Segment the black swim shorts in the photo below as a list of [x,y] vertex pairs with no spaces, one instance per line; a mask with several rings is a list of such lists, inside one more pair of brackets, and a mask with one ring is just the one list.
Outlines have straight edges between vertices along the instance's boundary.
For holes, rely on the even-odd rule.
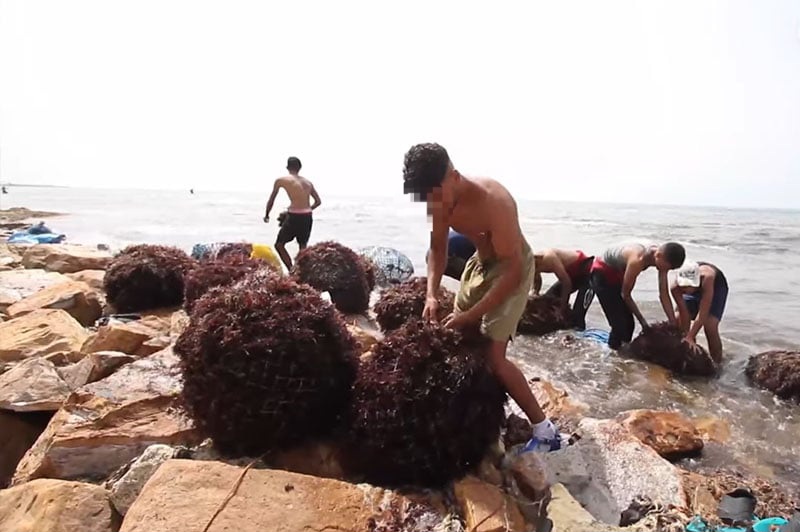
[[294,213],[288,212],[285,219],[282,224],[276,240],[276,244],[284,244],[296,239],[298,243],[301,247],[307,245],[309,240],[313,221],[311,213]]

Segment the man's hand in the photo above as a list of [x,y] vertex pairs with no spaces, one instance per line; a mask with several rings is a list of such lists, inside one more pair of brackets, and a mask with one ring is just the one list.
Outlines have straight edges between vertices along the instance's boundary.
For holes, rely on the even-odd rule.
[[474,324],[478,321],[468,312],[464,312],[460,313],[451,313],[444,321],[444,325],[445,327],[457,330],[465,328]]
[[430,321],[438,321],[438,315],[439,305],[438,300],[434,297],[426,297],[426,300],[422,315],[423,319]]
[[263,219],[263,220],[265,223],[269,223],[269,215],[265,215]]
[[683,338],[683,342],[687,343],[693,350],[697,347],[696,342],[696,338],[689,334],[688,334]]
[[650,329],[650,327],[647,321],[643,319],[639,321],[643,332],[645,332]]

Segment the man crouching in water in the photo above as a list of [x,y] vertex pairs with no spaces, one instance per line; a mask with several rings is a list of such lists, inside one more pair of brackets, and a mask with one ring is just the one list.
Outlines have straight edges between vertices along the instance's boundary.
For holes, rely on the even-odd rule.
[[566,315],[569,309],[569,300],[572,293],[577,291],[577,295],[570,315],[573,326],[579,330],[585,330],[586,326],[585,317],[594,297],[590,281],[590,271],[594,258],[579,250],[549,249],[535,255],[536,266],[533,284],[533,294],[539,297],[542,286],[541,273],[554,273],[558,279],[545,294],[546,297],[560,297],[562,309]]
[[531,391],[523,374],[506,356],[507,344],[514,336],[519,321],[525,308],[535,269],[533,254],[520,229],[516,203],[507,190],[498,181],[482,178],[466,178],[455,169],[445,149],[436,143],[414,145],[404,156],[404,193],[413,194],[416,201],[426,201],[432,224],[427,282],[427,295],[422,317],[436,320],[438,305],[436,297],[445,268],[448,252],[448,232],[450,228],[467,237],[477,248],[465,265],[455,303],[454,313],[445,319],[445,326],[458,329],[480,324],[482,332],[491,339],[488,361],[494,374],[525,413],[533,425],[533,435],[524,450],[549,451],[559,449],[561,442],[557,428],[545,415]]
[[[277,237],[275,246],[278,253],[287,269],[291,269],[292,261],[284,245],[296,239],[300,250],[305,248],[309,240],[312,227],[312,211],[321,205],[320,197],[311,181],[299,175],[301,163],[297,157],[289,157],[287,164],[288,176],[276,179],[266,207],[264,222],[267,223],[277,195],[282,187],[290,197],[290,205],[285,219],[282,223]],[[314,198],[314,204],[310,204],[310,198]]]

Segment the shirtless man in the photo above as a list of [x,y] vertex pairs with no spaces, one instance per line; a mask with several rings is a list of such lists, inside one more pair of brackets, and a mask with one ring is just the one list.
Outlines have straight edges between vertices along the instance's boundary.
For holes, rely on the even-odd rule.
[[[309,240],[313,221],[311,212],[321,205],[320,197],[311,181],[299,175],[301,163],[297,157],[289,157],[287,164],[289,175],[275,180],[273,190],[267,203],[264,219],[265,224],[269,222],[269,217],[279,190],[283,187],[290,199],[290,205],[283,222],[279,216],[281,226],[276,241],[275,247],[283,263],[290,270],[292,266],[292,261],[284,245],[296,239],[300,250],[305,248]],[[315,203],[309,202],[312,197]]]
[[[611,328],[608,344],[612,349],[619,349],[623,343],[631,342],[634,330],[634,315],[644,331],[649,327],[632,296],[636,280],[640,273],[654,265],[658,271],[659,298],[663,309],[668,316],[672,311],[667,275],[669,270],[680,268],[685,260],[685,250],[683,246],[672,241],[658,246],[647,243],[635,243],[621,244],[607,249],[601,257],[596,257],[591,267],[592,285]],[[674,314],[670,322],[675,323]]]
[[498,181],[482,178],[467,178],[454,168],[445,149],[440,144],[416,144],[404,156],[404,193],[413,194],[416,201],[426,201],[432,224],[427,281],[427,295],[422,317],[431,320],[436,319],[438,306],[436,297],[447,261],[449,228],[463,235],[476,246],[476,251],[466,263],[452,314],[445,319],[445,327],[464,328],[480,324],[482,332],[492,340],[487,358],[490,368],[533,424],[533,435],[524,450],[557,450],[561,443],[557,428],[545,415],[531,391],[523,374],[506,356],[507,345],[516,332],[517,325],[525,308],[535,269],[533,254],[520,229],[516,203],[507,190]]
[[571,314],[573,325],[580,330],[585,330],[585,316],[594,297],[594,293],[590,286],[590,270],[594,257],[589,257],[581,250],[546,249],[542,252],[535,254],[536,263],[533,284],[533,295],[540,295],[542,284],[541,272],[554,273],[558,279],[544,295],[550,297],[560,297],[564,313],[568,312],[570,295],[574,292],[578,291]]
[[[689,262],[679,269],[671,290],[677,306],[678,324],[686,335],[685,341],[692,345],[696,344],[696,337],[702,327],[704,329],[710,355],[717,363],[721,363],[723,354],[722,342],[719,332],[719,325],[725,310],[728,293],[728,284],[724,274],[717,266],[706,262]],[[672,323],[676,319],[671,310],[666,316]]]

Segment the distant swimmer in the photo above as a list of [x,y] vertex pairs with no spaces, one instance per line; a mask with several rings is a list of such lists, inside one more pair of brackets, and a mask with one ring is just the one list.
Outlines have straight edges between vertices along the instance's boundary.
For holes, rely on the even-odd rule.
[[[468,260],[475,253],[476,249],[473,243],[465,236],[451,229],[448,235],[447,256],[447,262],[443,275],[458,280],[460,280]],[[430,256],[430,248],[426,256],[426,264]]]
[[[290,205],[287,211],[279,216],[280,229],[276,241],[275,247],[283,263],[290,270],[292,266],[292,260],[285,248],[286,244],[296,239],[300,250],[304,249],[307,245],[309,240],[313,222],[312,211],[321,205],[320,197],[311,181],[299,175],[302,164],[297,157],[289,157],[287,164],[289,175],[275,180],[273,189],[266,206],[264,222],[267,223],[277,195],[280,189],[284,189],[289,197]],[[310,204],[313,197],[314,203]]]
[[669,314],[672,310],[667,275],[669,270],[680,268],[685,261],[685,248],[677,243],[669,242],[659,246],[647,243],[630,243],[617,245],[606,250],[601,257],[596,257],[591,267],[592,285],[611,328],[608,344],[612,349],[618,349],[623,344],[631,341],[634,330],[634,315],[644,330],[649,326],[632,297],[632,292],[639,274],[653,265],[658,269],[658,280],[659,298],[664,311]]
[[[686,335],[685,341],[695,345],[697,335],[703,327],[708,344],[710,356],[718,363],[722,361],[723,351],[719,328],[726,305],[728,293],[728,283],[722,271],[715,265],[705,262],[689,262],[679,269],[672,285],[671,292],[676,303],[678,316],[677,321]],[[675,322],[675,316],[671,310],[666,315],[671,322]]]
[[2,194],[8,194],[8,191],[6,187],[4,186],[2,186]]
[[585,322],[585,316],[594,298],[594,292],[591,287],[591,268],[594,258],[586,255],[582,250],[547,249],[534,255],[536,262],[536,268],[533,283],[533,289],[534,295],[539,295],[542,287],[542,272],[556,274],[557,280],[544,295],[554,297],[560,297],[563,308],[565,312],[569,310],[569,301],[571,294],[578,291],[572,309],[572,320],[576,328],[583,331],[586,327]]
[[190,189],[190,194],[194,195],[192,194],[194,194],[194,189],[192,189],[194,188]]

